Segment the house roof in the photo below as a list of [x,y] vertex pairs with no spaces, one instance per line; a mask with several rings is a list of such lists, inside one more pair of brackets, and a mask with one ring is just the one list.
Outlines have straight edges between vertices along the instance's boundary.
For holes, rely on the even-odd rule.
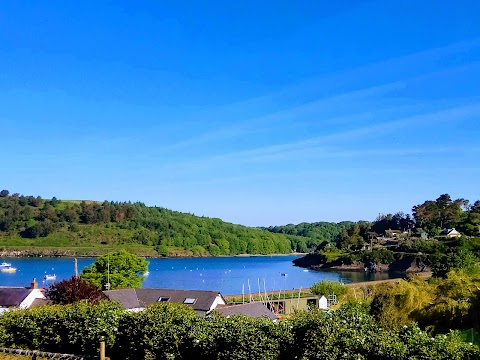
[[259,302],[254,302],[252,303],[241,304],[235,305],[220,305],[214,310],[221,313],[222,315],[227,317],[233,315],[244,315],[257,318],[268,318],[272,320],[278,320],[277,316],[263,304]]
[[451,234],[460,234],[460,232],[459,232],[454,228],[447,229],[447,228],[442,230],[442,234],[446,235]]
[[187,290],[155,289],[143,288],[141,289],[120,289],[105,291],[103,292],[110,300],[120,302],[125,309],[143,308],[158,302],[161,299],[166,302],[178,303],[187,305],[198,311],[210,311],[213,304],[218,296],[222,295],[217,291]]
[[123,308],[128,309],[138,308],[142,307],[137,296],[135,289],[122,289],[103,291],[107,298],[113,301],[119,302]]
[[25,298],[29,295],[32,290],[24,287],[0,287],[0,306],[4,307],[19,306]]

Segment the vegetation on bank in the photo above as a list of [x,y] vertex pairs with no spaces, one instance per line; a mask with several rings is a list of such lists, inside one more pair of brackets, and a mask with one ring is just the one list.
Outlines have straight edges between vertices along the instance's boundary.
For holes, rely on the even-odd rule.
[[250,359],[413,359],[477,359],[480,355],[478,347],[462,341],[460,333],[453,332],[439,335],[429,334],[415,325],[409,325],[396,329],[382,327],[362,304],[346,305],[332,313],[324,313],[320,311],[300,312],[281,322],[275,323],[267,319],[258,319],[241,316],[223,317],[215,314],[211,317],[202,317],[184,305],[165,303],[156,304],[139,313],[125,312],[117,304],[105,301],[93,306],[84,302],[62,306],[46,306],[34,309],[8,312],[0,316],[0,346],[33,349],[55,352],[82,354],[97,354],[98,340],[105,339],[107,346],[107,355],[115,359]]
[[341,233],[351,228],[356,223],[349,221],[338,222],[340,223],[328,222],[302,223],[296,225],[290,224],[282,226],[273,226],[262,228],[268,231],[274,233],[287,235],[293,244],[293,248],[300,252],[306,252],[308,248],[315,247],[324,242],[336,242],[336,241]]
[[151,256],[206,256],[252,254],[284,254],[292,252],[292,242],[284,235],[271,233],[265,230],[227,223],[219,219],[203,217],[173,211],[159,207],[148,207],[141,203],[118,202],[64,201],[54,198],[48,200],[37,197],[12,194],[5,190],[0,193],[0,249],[32,252],[47,255],[96,255],[123,248],[140,255]]
[[[454,267],[459,264],[464,268],[468,265],[473,266],[479,261],[480,239],[479,233],[480,225],[480,201],[476,201],[472,206],[469,201],[464,199],[452,200],[448,194],[444,194],[434,201],[427,201],[422,204],[414,206],[412,210],[413,216],[399,212],[395,214],[380,215],[375,221],[354,223],[351,227],[340,232],[334,241],[323,241],[315,247],[314,253],[293,262],[299,266],[318,268],[344,268],[374,271],[422,271],[431,269],[434,275],[444,276]],[[462,233],[454,235],[460,237],[449,237],[442,233],[441,229],[458,229]]]

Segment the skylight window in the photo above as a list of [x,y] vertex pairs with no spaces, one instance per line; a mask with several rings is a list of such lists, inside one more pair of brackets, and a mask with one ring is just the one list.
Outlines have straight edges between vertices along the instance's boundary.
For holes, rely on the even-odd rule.
[[195,298],[185,298],[184,302],[182,303],[187,304],[195,304],[195,303],[197,299]]
[[161,297],[156,301],[159,302],[167,302],[171,299],[168,297]]

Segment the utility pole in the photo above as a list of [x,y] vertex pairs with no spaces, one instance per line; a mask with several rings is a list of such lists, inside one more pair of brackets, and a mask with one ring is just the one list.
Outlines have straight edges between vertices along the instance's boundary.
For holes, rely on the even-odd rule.
[[74,274],[75,278],[78,278],[78,265],[77,258],[75,258],[74,261]]

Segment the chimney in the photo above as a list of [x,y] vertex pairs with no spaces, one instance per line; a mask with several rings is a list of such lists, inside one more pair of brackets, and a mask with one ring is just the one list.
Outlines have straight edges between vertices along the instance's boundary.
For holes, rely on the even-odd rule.
[[30,288],[31,289],[38,289],[38,283],[34,277],[31,283]]

